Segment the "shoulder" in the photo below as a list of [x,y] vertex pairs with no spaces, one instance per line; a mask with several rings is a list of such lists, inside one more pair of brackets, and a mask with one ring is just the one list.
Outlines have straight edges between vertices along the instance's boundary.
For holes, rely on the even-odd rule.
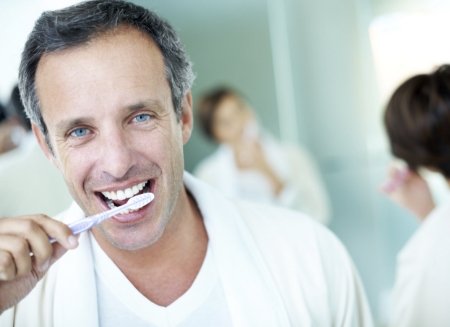
[[288,158],[293,162],[304,165],[312,165],[315,161],[313,158],[312,154],[307,149],[302,146],[292,144],[288,143],[290,144],[283,144],[282,146],[285,153]]
[[[332,260],[349,260],[347,253],[344,247],[334,234],[326,227],[301,212],[285,208],[259,204],[237,201],[236,206],[243,220],[263,254],[277,258],[282,251],[284,256],[295,256],[295,261],[299,263],[304,262],[312,263],[312,260],[318,266],[322,266],[330,258],[335,258]],[[292,262],[288,264],[292,266]]]
[[286,233],[293,236],[297,239],[300,237],[309,237],[313,234],[315,234],[318,229],[320,234],[325,230],[304,213],[286,208],[266,204],[254,203],[243,201],[235,201],[235,204],[242,217],[252,232],[256,234],[269,232],[275,236],[280,235],[286,236]]
[[421,260],[434,261],[436,256],[440,256],[444,253],[450,254],[450,239],[448,236],[448,231],[450,228],[450,203],[446,203],[441,205],[431,212],[427,218],[413,235],[399,254],[399,261],[406,260],[411,263],[412,262]]
[[[450,239],[448,236],[448,230],[450,230],[450,202],[436,208],[426,219],[406,244],[398,255],[397,260],[397,275],[396,288],[410,288],[415,287],[417,292],[420,289],[444,289],[444,285],[439,285],[438,280],[446,279],[450,271],[450,262],[444,258],[450,257]],[[450,283],[443,282],[449,287],[445,287],[450,295]]]
[[230,157],[227,150],[223,146],[219,146],[216,150],[209,155],[202,159],[195,167],[193,172],[194,176],[196,176],[213,171],[217,170],[222,166],[224,161],[227,161],[228,157]]
[[357,271],[344,246],[333,233],[321,224],[301,213],[287,209],[262,205],[243,203],[237,203],[236,205],[243,221],[252,237],[285,302],[289,312],[295,317],[298,313],[299,301],[305,303],[312,316],[319,317],[328,317],[333,321],[342,326],[371,326],[371,316],[364,290]]
[[302,236],[311,235],[311,233],[328,234],[330,233],[328,229],[316,222],[306,214],[299,211],[279,206],[267,204],[236,200],[234,203],[248,225],[256,232],[260,229],[268,228],[275,232],[291,232],[295,229],[296,236]]

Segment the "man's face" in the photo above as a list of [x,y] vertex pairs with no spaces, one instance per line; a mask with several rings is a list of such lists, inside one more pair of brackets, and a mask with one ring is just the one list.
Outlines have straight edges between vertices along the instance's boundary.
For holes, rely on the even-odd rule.
[[179,122],[175,117],[170,88],[165,75],[163,58],[158,46],[149,38],[133,28],[121,28],[117,33],[99,37],[86,45],[45,55],[39,63],[36,75],[36,86],[53,153],[47,149],[41,132],[33,128],[45,152],[61,171],[73,197],[87,214],[94,214],[124,203],[136,193],[151,192],[155,194],[155,199],[141,210],[107,220],[95,230],[96,235],[123,249],[139,249],[150,245],[158,240],[170,222],[173,212],[177,210],[179,195],[182,189],[183,161],[183,145],[189,139],[192,126],[192,115],[190,94],[183,100],[183,113]]

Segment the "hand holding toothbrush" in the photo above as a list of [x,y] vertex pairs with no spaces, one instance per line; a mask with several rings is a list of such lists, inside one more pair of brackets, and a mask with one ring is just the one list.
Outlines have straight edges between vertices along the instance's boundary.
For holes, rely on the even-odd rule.
[[[5,310],[17,303],[28,294],[45,274],[51,265],[63,255],[67,250],[76,248],[78,244],[77,238],[72,233],[68,226],[45,215],[30,215],[21,217],[3,218],[0,219],[0,314]],[[49,241],[49,234],[58,242],[51,244]],[[31,251],[34,255],[30,256]]]
[[51,265],[63,255],[67,250],[76,248],[79,244],[76,235],[91,228],[106,219],[133,210],[137,210],[152,201],[155,196],[151,193],[145,193],[133,197],[125,204],[102,213],[76,221],[72,224],[66,225],[45,215],[34,215],[0,219],[0,313],[16,304],[28,294],[45,274]]

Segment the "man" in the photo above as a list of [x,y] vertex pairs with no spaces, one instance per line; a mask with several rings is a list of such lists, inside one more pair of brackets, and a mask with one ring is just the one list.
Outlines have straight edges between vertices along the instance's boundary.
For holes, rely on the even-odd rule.
[[[47,157],[59,168],[76,203],[61,217],[65,223],[121,204],[135,193],[152,192],[156,197],[150,204],[137,211],[113,217],[76,239],[64,224],[46,216],[35,215],[0,220],[0,305],[2,326],[327,326],[371,326],[370,315],[359,279],[343,247],[327,230],[300,214],[273,208],[230,202],[183,171],[183,146],[189,139],[193,124],[191,88],[193,77],[191,66],[177,37],[171,27],[152,13],[140,7],[121,1],[89,1],[61,11],[44,13],[37,22],[25,47],[20,70],[21,93],[36,136]],[[59,244],[50,245],[47,237],[54,237]]]
[[398,327],[405,326],[448,326],[450,322],[450,312],[446,301],[450,293],[450,283],[447,278],[450,273],[450,265],[447,259],[450,255],[450,239],[447,234],[450,227],[450,202],[448,198],[436,207],[429,185],[422,175],[424,168],[439,174],[450,184],[450,154],[448,141],[450,137],[450,65],[443,65],[428,74],[418,74],[408,79],[395,90],[387,105],[384,118],[385,125],[392,151],[395,156],[405,162],[408,168],[402,169],[392,169],[389,186],[385,191],[391,199],[411,212],[421,221],[421,225],[398,255],[397,262],[397,274],[393,294],[392,326]]

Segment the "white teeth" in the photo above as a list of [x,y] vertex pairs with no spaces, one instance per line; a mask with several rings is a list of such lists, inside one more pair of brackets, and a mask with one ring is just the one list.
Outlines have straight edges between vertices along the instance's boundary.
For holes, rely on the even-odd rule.
[[[113,202],[112,200],[107,200],[107,202],[106,202],[109,208],[112,209],[117,207]],[[120,213],[120,215],[129,214],[127,213],[133,212],[141,209],[139,208],[135,209],[132,209],[126,210]]]
[[130,198],[135,194],[132,188],[129,188],[125,190],[125,196],[128,198]]
[[109,208],[112,209],[116,207],[112,201],[113,200],[107,200],[106,202]]
[[107,201],[108,205],[109,206],[113,205],[112,201],[119,200],[123,200],[131,197],[137,194],[144,188],[148,181],[147,181],[134,185],[129,188],[123,190],[119,190],[106,192],[102,192],[102,193],[105,197],[106,198],[111,201]]
[[124,200],[126,198],[125,193],[123,190],[119,190],[118,192],[117,190],[117,194],[118,200]]

